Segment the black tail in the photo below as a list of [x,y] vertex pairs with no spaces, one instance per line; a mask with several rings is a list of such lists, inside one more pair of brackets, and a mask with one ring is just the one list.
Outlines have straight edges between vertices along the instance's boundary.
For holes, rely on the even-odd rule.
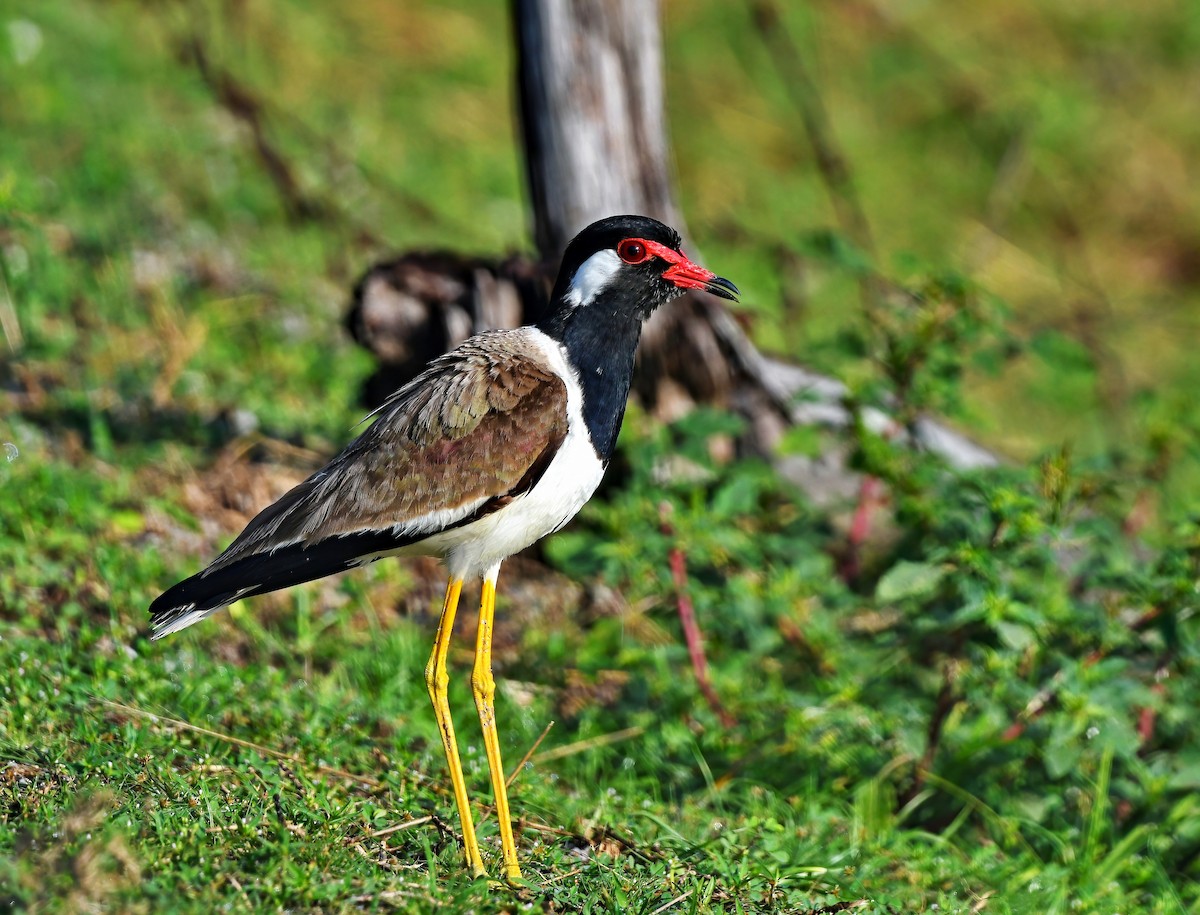
[[224,565],[219,560],[207,569],[173,586],[157,598],[150,606],[152,637],[156,639],[189,626],[239,599],[266,593],[337,573],[372,560],[367,558],[394,551],[420,538],[398,537],[390,531],[367,531],[328,539],[312,544],[293,544],[249,556]]

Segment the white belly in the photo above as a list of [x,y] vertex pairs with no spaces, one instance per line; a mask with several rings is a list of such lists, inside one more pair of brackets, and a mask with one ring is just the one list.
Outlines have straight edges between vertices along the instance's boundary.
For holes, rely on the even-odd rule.
[[469,524],[436,534],[402,551],[442,555],[453,577],[479,577],[508,557],[565,525],[589,499],[598,487],[604,468],[588,436],[582,413],[582,390],[560,344],[535,328],[527,328],[530,339],[541,349],[550,365],[565,382],[567,389],[568,432],[551,463],[533,488],[504,507]]
[[542,477],[528,493],[515,499],[506,506],[471,523],[430,537],[419,545],[420,551],[443,555],[449,572],[454,577],[478,577],[509,556],[526,548],[541,538],[559,529],[572,518],[594,493],[602,477],[604,468],[586,435],[572,429]]

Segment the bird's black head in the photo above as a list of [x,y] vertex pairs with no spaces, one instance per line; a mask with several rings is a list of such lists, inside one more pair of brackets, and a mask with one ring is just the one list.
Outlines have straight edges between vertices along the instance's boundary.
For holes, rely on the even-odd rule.
[[593,223],[574,238],[566,249],[552,298],[549,316],[538,327],[561,343],[581,385],[583,418],[596,453],[605,463],[612,455],[630,387],[635,353],[643,322],[659,307],[689,289],[700,289],[734,301],[738,292],[733,284],[692,262],[680,251],[681,239],[676,231],[656,220],[640,216],[615,216]]
[[693,263],[680,251],[681,238],[675,230],[652,218],[641,216],[614,216],[595,222],[580,232],[567,246],[552,297],[549,324],[561,326],[587,311],[600,313],[588,316],[592,319],[644,321],[657,308],[689,289],[702,289],[726,299],[736,300],[737,290],[732,283]]

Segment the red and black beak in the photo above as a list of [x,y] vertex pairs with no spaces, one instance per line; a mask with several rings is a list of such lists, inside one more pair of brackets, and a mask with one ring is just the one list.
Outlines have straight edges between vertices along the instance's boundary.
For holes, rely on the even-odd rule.
[[719,297],[733,301],[738,301],[739,291],[731,281],[712,272],[684,258],[681,262],[674,264],[663,273],[663,277],[680,288],[693,289],[701,289]]
[[682,289],[700,289],[727,300],[738,301],[739,291],[732,282],[692,262],[681,252],[655,242],[645,241],[650,253],[666,261],[670,266],[662,274],[662,278]]

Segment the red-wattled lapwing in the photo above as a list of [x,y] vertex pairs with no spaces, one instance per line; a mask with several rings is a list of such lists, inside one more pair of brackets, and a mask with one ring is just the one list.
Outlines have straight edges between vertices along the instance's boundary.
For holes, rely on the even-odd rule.
[[539,325],[480,333],[434,361],[373,414],[375,422],[328,464],[260,513],[208,568],[169,589],[150,606],[154,639],[184,628],[238,600],[330,575],[392,555],[431,554],[442,558],[449,570],[449,584],[425,677],[444,745],[462,828],[466,861],[477,876],[485,873],[474,829],[447,697],[446,660],[463,579],[482,576],[483,584],[472,683],[494,789],[506,878],[520,879],[494,714],[491,648],[496,579],[503,560],[566,524],[593,494],[612,455],[626,404],[641,325],[657,308],[689,289],[701,289],[730,300],[738,294],[735,285],[688,260],[680,251],[680,235],[666,225],[647,217],[617,216],[593,223],[567,245],[547,319]]

